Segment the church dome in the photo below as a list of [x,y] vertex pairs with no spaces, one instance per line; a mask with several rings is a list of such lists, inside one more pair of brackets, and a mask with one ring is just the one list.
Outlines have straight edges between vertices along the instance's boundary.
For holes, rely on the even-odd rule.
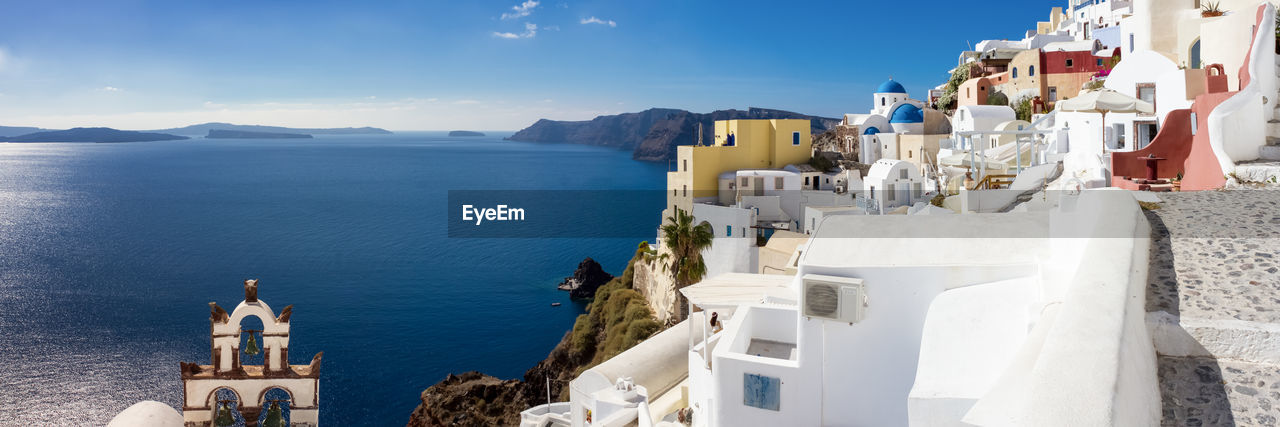
[[120,412],[108,423],[107,427],[180,427],[184,425],[184,418],[179,412],[164,403],[153,401],[141,401]]
[[890,123],[923,123],[923,113],[920,108],[912,104],[902,104],[894,110],[890,118]]
[[876,93],[899,93],[906,94],[907,92],[905,88],[900,84],[894,80],[890,79],[879,86]]

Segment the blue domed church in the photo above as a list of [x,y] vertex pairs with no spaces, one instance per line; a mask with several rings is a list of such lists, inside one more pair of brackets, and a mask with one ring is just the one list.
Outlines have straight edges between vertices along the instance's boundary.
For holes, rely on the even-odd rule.
[[[871,110],[866,114],[845,114],[838,135],[845,135],[838,149],[848,155],[856,151],[859,161],[870,164],[881,158],[893,158],[920,164],[924,162],[919,156],[926,153],[914,153],[920,150],[936,153],[937,137],[932,136],[950,134],[950,122],[943,113],[930,109],[921,101],[912,99],[903,85],[892,78],[879,85],[873,95]],[[866,150],[857,149],[866,145]]]

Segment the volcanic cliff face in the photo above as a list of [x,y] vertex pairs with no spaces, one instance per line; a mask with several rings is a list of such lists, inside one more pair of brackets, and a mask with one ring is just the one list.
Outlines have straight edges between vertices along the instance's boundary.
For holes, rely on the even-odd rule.
[[528,408],[547,403],[548,397],[555,402],[569,401],[568,384],[582,372],[626,350],[660,331],[662,326],[653,316],[643,296],[633,288],[636,262],[642,260],[648,249],[647,244],[641,244],[622,275],[614,277],[596,291],[593,301],[547,357],[528,370],[521,379],[504,380],[473,371],[447,377],[421,393],[421,404],[413,411],[407,424],[411,427],[442,426],[513,426],[519,424],[519,413]]
[[811,121],[811,133],[817,135],[835,127],[840,121],[836,119],[807,115],[793,112],[752,107],[747,110],[721,110],[704,114],[682,110],[656,108],[641,112],[599,117],[589,121],[566,121],[540,120],[531,126],[512,135],[508,140],[534,142],[564,142],[621,148],[633,151],[633,159],[649,161],[663,161],[675,158],[676,145],[691,145],[697,142],[697,123],[703,123],[703,143],[713,141],[714,121],[736,119],[805,119]]

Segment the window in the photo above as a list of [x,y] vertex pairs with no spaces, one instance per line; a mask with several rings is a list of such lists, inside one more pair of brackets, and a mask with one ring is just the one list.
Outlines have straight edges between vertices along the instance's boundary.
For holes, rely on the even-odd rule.
[[1200,40],[1197,39],[1193,44],[1190,49],[1190,60],[1191,68],[1201,68],[1201,45]]
[[687,172],[688,170],[688,161],[687,159],[683,159],[682,162],[683,171]]
[[806,176],[805,178],[804,176],[804,185],[809,185],[810,183],[810,178]]
[[1068,59],[1065,60],[1065,66],[1068,67],[1073,67],[1073,59],[1068,58]]
[[1101,67],[1103,66],[1103,59],[1099,58],[1097,59],[1096,60],[1096,66]]
[[1049,87],[1048,90],[1049,90],[1048,101],[1053,102],[1057,101],[1057,88],[1055,87]]
[[1035,76],[1035,67],[1033,66],[1029,66],[1028,69],[1028,77],[1032,77]]
[[1129,36],[1129,51],[1130,53],[1134,52],[1135,46],[1134,48],[1135,42],[1135,37],[1134,33],[1130,33]]
[[732,227],[731,225],[727,225],[726,228],[726,237],[731,237]]
[[922,189],[922,184],[920,183],[913,183],[912,186],[913,197],[915,198],[919,198],[921,197],[923,192]]
[[792,137],[792,142],[793,146],[797,146],[800,145],[800,132],[793,132]]
[[904,180],[908,178],[908,171],[905,169],[901,169],[900,172],[900,179],[902,179]]
[[913,153],[912,151],[908,151],[908,157],[909,159],[912,158]]
[[[1136,90],[1137,98],[1152,104],[1153,108],[1155,107],[1157,98],[1156,97],[1156,87],[1154,83],[1138,83],[1136,86]],[[1150,114],[1141,114],[1144,115],[1152,115]]]
[[749,178],[747,177],[740,177],[741,187],[745,188],[749,186]]
[[678,190],[673,188],[673,197],[678,196]]
[[985,91],[985,87],[984,86],[980,86],[979,89],[980,92]]
[[1197,131],[1197,114],[1193,111],[1190,116],[1191,128],[1191,133],[1194,137]]
[[886,199],[886,200],[890,202],[895,201],[895,192],[893,186],[893,184],[889,184],[889,188],[885,191]]
[[972,96],[971,93],[970,88],[966,88],[965,96],[968,97]]
[[1011,78],[1015,78],[1016,79],[1018,77],[1017,68],[1015,67],[1011,69]]
[[782,177],[775,177],[775,189],[778,190],[782,190],[784,187],[784,178]]
[[881,106],[885,106],[886,104],[886,98],[881,97]]
[[830,182],[830,178],[826,178],[825,180],[826,181],[824,182],[829,184]]
[[682,190],[683,196],[687,196],[688,194],[687,185],[684,185]]

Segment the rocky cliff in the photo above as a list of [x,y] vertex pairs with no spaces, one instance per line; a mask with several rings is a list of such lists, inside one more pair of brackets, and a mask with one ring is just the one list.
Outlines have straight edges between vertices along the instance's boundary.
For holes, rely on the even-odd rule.
[[656,108],[640,112],[598,117],[588,121],[558,121],[543,119],[507,138],[515,141],[538,142],[561,142],[612,147],[633,151],[633,159],[650,161],[662,161],[674,159],[677,145],[691,145],[697,142],[697,123],[703,123],[703,143],[713,141],[714,121],[736,119],[805,119],[811,121],[811,133],[817,135],[835,127],[840,120],[786,111],[751,107],[747,110],[720,110],[710,113],[693,113],[685,110]]
[[588,257],[581,262],[579,264],[573,275],[565,278],[558,287],[561,290],[569,291],[571,298],[578,299],[586,299],[593,298],[598,288],[614,278],[611,274],[605,272],[599,263]]
[[521,379],[503,380],[474,371],[448,377],[422,391],[420,405],[413,411],[407,424],[411,427],[442,426],[513,426],[519,424],[519,413],[528,408],[546,403],[548,394],[547,383],[550,378],[550,395],[553,401],[568,401],[568,384],[582,372],[631,347],[661,330],[661,326],[648,308],[643,296],[632,288],[635,264],[642,259],[647,245],[641,244],[624,272],[599,288],[586,313],[578,317],[571,331],[567,332],[546,358],[528,370]]

